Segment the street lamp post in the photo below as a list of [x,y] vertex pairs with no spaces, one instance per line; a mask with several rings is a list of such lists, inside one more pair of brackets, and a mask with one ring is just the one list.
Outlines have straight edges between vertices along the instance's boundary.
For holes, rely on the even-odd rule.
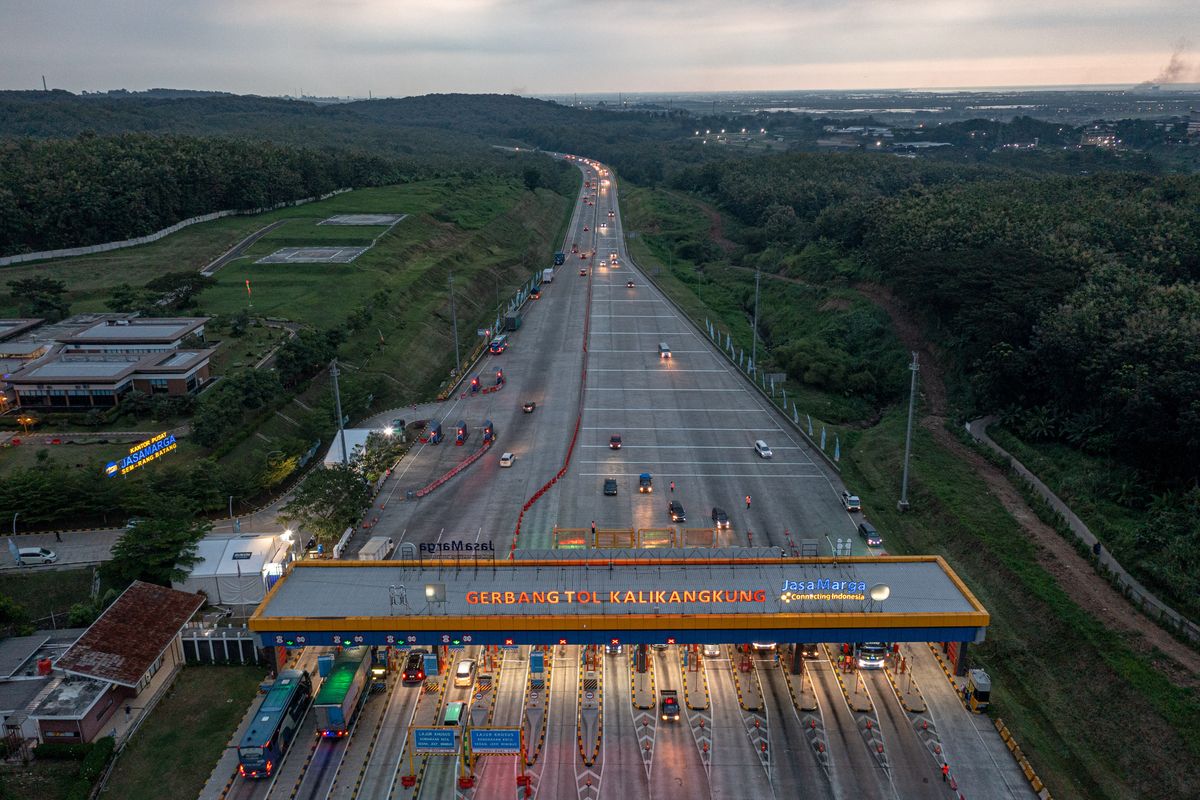
[[14,513],[12,521],[12,533],[15,537],[16,533],[16,526],[17,518],[20,512],[19,511]]

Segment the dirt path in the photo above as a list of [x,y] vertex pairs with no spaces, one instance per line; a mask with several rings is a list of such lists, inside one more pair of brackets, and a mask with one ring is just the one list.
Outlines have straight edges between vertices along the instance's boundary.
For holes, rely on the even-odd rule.
[[[1151,656],[1151,663],[1176,686],[1200,687],[1200,654],[1178,641],[1131,606],[1117,590],[1095,573],[1091,565],[1055,530],[1039,519],[1010,480],[1008,474],[957,439],[945,426],[947,409],[945,387],[938,350],[925,341],[915,320],[887,288],[873,284],[860,284],[855,288],[885,310],[906,347],[919,353],[921,393],[929,412],[919,422],[944,447],[971,467],[1036,545],[1039,564],[1055,577],[1059,585],[1078,605],[1096,616],[1109,628],[1127,635],[1125,640],[1141,654]],[[1155,649],[1168,657],[1153,657]]]

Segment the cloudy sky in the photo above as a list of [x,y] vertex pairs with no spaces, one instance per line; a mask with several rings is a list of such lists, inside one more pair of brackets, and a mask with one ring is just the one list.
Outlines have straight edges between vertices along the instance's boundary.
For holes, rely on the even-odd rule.
[[72,91],[158,87],[217,89],[242,93],[399,96],[443,91],[524,93],[899,88],[1132,83],[1160,79],[1176,51],[1177,79],[1200,82],[1200,0],[0,0],[0,89],[40,88],[43,73],[51,86]]

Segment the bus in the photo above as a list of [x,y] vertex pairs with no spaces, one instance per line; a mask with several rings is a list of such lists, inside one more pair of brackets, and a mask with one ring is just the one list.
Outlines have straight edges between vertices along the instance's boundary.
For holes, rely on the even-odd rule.
[[349,735],[351,723],[367,694],[364,690],[372,660],[370,646],[347,647],[335,657],[314,701],[314,705],[317,716],[317,730],[322,737],[343,737]]
[[238,746],[239,767],[238,772],[241,777],[253,779],[270,777],[278,766],[291,743],[312,700],[312,682],[308,671],[287,670],[281,672],[255,711],[253,720]]
[[461,726],[466,703],[456,701],[448,704],[445,711],[443,722],[443,726]]

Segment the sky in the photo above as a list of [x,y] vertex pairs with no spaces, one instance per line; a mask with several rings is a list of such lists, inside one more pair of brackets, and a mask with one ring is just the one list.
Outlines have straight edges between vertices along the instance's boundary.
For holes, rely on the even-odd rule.
[[111,89],[188,88],[268,95],[401,96],[439,92],[493,92],[521,94],[957,87],[1200,82],[1200,3],[1196,0],[467,0],[0,0],[0,89],[40,89],[43,74],[49,86],[77,92]]

